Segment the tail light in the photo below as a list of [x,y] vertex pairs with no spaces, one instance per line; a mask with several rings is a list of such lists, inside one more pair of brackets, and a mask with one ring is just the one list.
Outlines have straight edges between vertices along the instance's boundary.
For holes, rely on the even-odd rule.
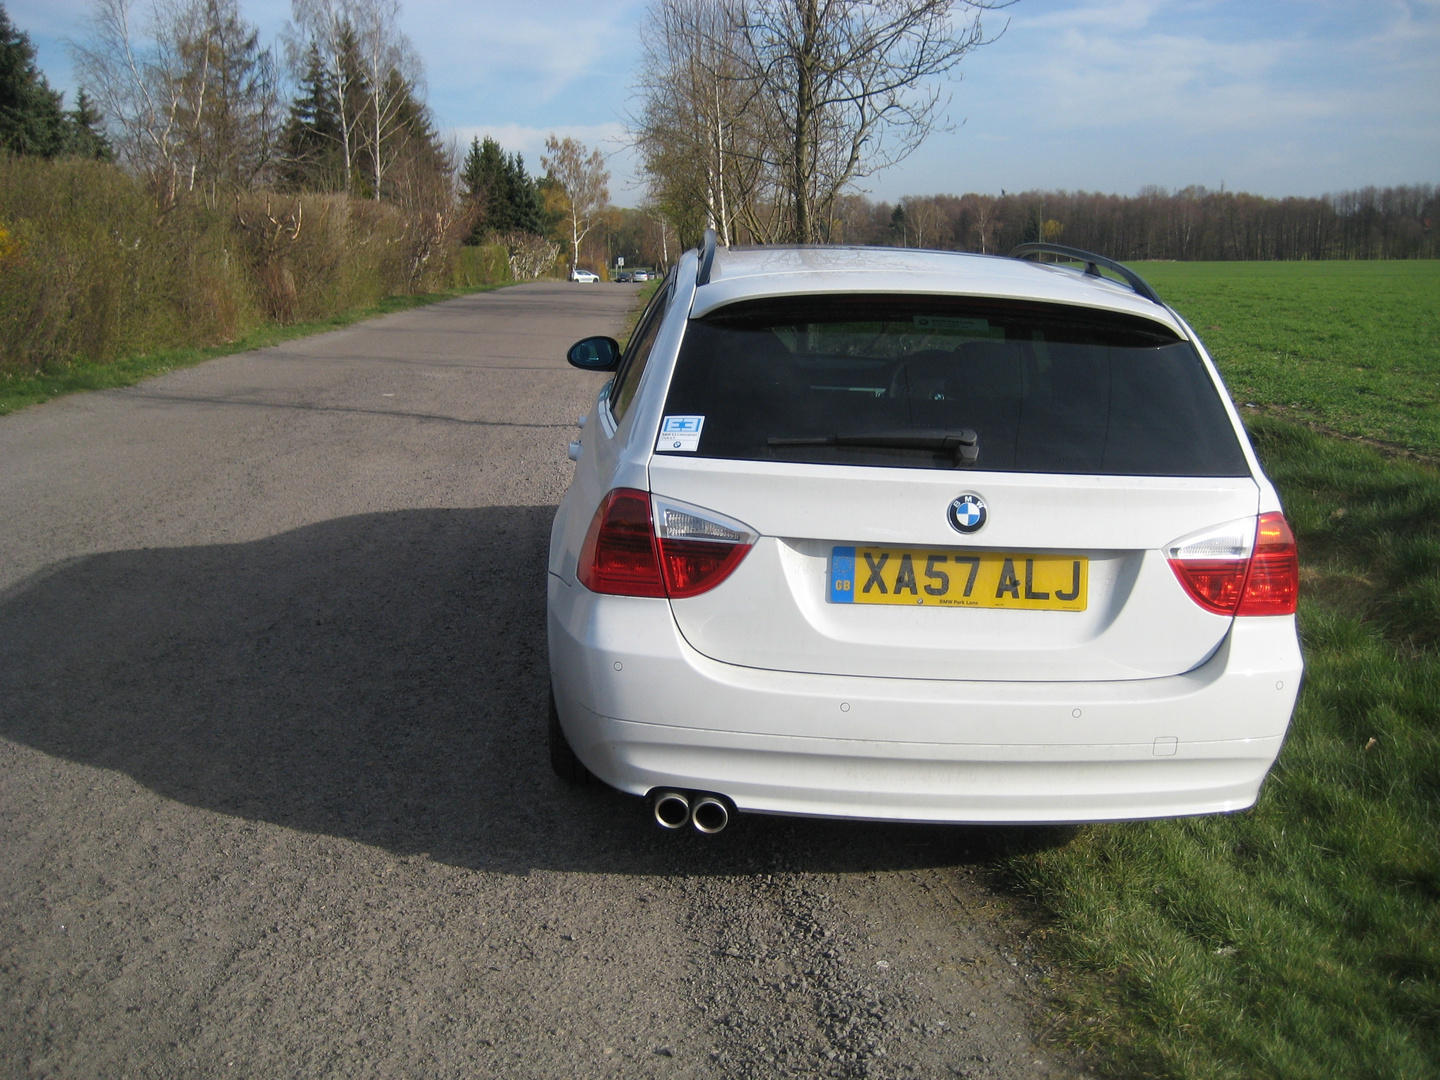
[[1289,615],[1296,610],[1299,576],[1297,551],[1293,535],[1281,512],[1266,512],[1252,528],[1249,519],[1228,523],[1176,541],[1167,551],[1170,566],[1187,593],[1204,609],[1226,616]]
[[1236,614],[1241,616],[1262,615],[1289,615],[1295,612],[1298,599],[1299,574],[1297,545],[1290,528],[1281,512],[1271,512],[1259,516],[1254,548],[1243,594]]
[[590,591],[618,595],[682,598],[694,596],[714,588],[732,573],[758,539],[758,534],[742,523],[711,511],[623,487],[609,493],[595,513],[580,553],[576,577]]

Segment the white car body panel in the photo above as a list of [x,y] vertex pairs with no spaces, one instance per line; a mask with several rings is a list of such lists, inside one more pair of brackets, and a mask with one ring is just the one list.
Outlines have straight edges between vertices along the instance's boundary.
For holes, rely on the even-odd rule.
[[[671,602],[677,622],[690,645],[706,656],[730,663],[787,670],[912,678],[1082,680],[1155,677],[1180,673],[1206,660],[1232,621],[1199,608],[1183,591],[1160,552],[1168,542],[1201,528],[1255,515],[1258,492],[1253,479],[1073,477],[716,460],[656,454],[649,471],[654,494],[694,503],[745,522],[763,537],[731,577],[709,593]],[[1089,607],[1083,612],[908,607],[827,603],[829,558],[833,545],[890,543],[957,551],[1061,552],[1090,558]],[[963,491],[978,491],[990,506],[990,521],[980,533],[961,537],[946,522],[945,507]]]
[[1292,710],[1302,668],[1293,618],[1239,619],[1206,665],[1171,678],[1077,683],[969,682],[796,674],[722,664],[702,656],[685,643],[663,599],[600,596],[549,576],[551,666],[566,673],[553,681],[560,715],[574,751],[594,774],[617,789],[639,795],[663,786],[722,792],[742,811],[904,820],[1008,823],[1130,819],[1232,811],[1251,806],[1278,751]]
[[[1148,318],[1192,340],[1217,387],[1215,367],[1191,329],[1175,313],[1118,285],[1052,266],[952,253],[783,248],[740,252],[716,260],[710,284],[695,286],[697,254],[682,257],[669,309],[630,409],[617,427],[602,391],[581,434],[575,477],[557,512],[550,551],[548,621],[553,688],[561,726],[576,756],[602,781],[638,796],[666,787],[721,793],[740,810],[900,820],[991,822],[1114,820],[1234,811],[1251,805],[1283,741],[1303,669],[1294,616],[1230,618],[1206,612],[1185,595],[1162,553],[1167,544],[1199,529],[1280,509],[1227,394],[1220,394],[1252,475],[1212,478],[1065,475],[724,460],[654,451],[676,355],[690,319],[744,298],[829,292],[963,294],[1074,304]],[[862,543],[1085,555],[1091,559],[1090,606],[1082,613],[836,605],[825,602],[830,546]],[[596,595],[575,580],[578,553],[598,504],[616,487],[634,487],[744,521],[762,537],[731,577],[709,592],[682,600]],[[983,531],[963,537],[948,526],[943,510],[958,493],[982,494],[992,514]]]

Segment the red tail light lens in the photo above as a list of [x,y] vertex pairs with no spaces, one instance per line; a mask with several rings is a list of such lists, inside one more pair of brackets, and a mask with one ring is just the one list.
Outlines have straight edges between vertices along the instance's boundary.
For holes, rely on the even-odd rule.
[[1291,530],[1282,514],[1271,512],[1260,515],[1249,572],[1237,612],[1239,616],[1288,615],[1297,611],[1299,576],[1297,547]]
[[1287,615],[1295,612],[1298,593],[1298,560],[1294,538],[1282,514],[1273,511],[1261,515],[1251,534],[1247,522],[1234,522],[1176,542],[1168,551],[1171,569],[1192,599],[1205,609],[1226,616]]
[[1242,593],[1248,563],[1244,561],[1171,560],[1172,569],[1188,593],[1201,606],[1217,614],[1233,615]]
[[617,595],[660,597],[666,596],[652,524],[649,499],[645,492],[624,488],[611,491],[598,508],[589,528],[579,556],[577,572],[578,581],[593,592]]
[[652,498],[666,585],[671,598],[683,598],[698,595],[714,588],[727,578],[744,558],[759,536],[743,523],[714,512],[657,496]]
[[621,595],[681,598],[696,596],[718,586],[738,566],[759,536],[741,523],[706,510],[658,497],[653,500],[646,493],[632,489],[615,489],[602,502],[590,526],[580,554],[577,576],[583,585],[595,592]]
[[704,542],[661,540],[662,564],[668,593],[673,598],[684,598],[700,594],[713,588],[726,578],[749,550],[749,545]]

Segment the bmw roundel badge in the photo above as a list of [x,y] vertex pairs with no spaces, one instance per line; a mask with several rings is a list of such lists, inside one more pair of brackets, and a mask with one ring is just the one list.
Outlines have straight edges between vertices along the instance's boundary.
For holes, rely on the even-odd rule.
[[965,493],[951,502],[948,509],[948,521],[958,531],[965,534],[974,533],[983,527],[986,522],[988,515],[986,504],[980,496],[972,493]]

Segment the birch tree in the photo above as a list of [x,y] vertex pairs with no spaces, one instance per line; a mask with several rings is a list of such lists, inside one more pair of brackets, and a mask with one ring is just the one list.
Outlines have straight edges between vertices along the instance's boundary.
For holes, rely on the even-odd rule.
[[292,23],[289,35],[290,62],[296,71],[308,70],[312,56],[319,55],[335,104],[335,124],[346,192],[383,198],[392,170],[407,166],[416,157],[413,143],[415,107],[423,108],[423,79],[419,57],[398,25],[400,0],[292,0]]
[[598,149],[589,153],[587,147],[570,137],[559,139],[552,132],[545,144],[546,152],[541,161],[548,177],[558,185],[564,197],[562,210],[571,235],[571,274],[578,264],[581,243],[597,223],[609,202],[608,182],[611,174],[605,167],[604,157]]
[[137,18],[132,0],[94,0],[88,40],[71,46],[81,80],[108,121],[121,161],[151,179],[165,203],[182,191],[206,193],[212,201],[220,188],[246,187],[261,178],[273,159],[281,122],[278,77],[272,53],[259,45],[258,31],[241,19],[236,0],[156,0]]
[[657,0],[650,11],[645,28],[647,92],[640,115],[632,121],[632,131],[652,182],[652,195],[683,217],[682,205],[703,207],[704,225],[715,228],[722,244],[730,244],[739,225],[754,238],[770,239],[774,225],[766,211],[773,209],[765,156],[759,145],[765,125],[755,87],[738,62],[733,38],[741,9],[737,0]]

